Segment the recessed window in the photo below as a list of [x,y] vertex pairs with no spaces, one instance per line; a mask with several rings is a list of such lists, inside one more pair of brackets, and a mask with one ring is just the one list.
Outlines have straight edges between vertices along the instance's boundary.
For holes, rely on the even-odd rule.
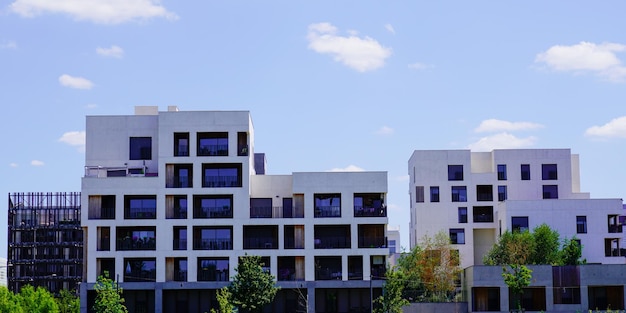
[[452,186],[451,189],[452,202],[467,202],[467,193],[466,186]]
[[202,164],[202,176],[203,187],[217,188],[224,187],[242,187],[242,165],[239,163],[235,164],[217,163],[211,164]]
[[229,281],[229,258],[198,258],[198,262],[197,281],[222,281],[224,282]]
[[587,233],[587,220],[586,216],[576,216],[576,225],[577,233]]
[[477,185],[476,188],[476,197],[477,201],[493,201],[493,186],[491,185]]
[[233,195],[194,195],[194,199],[193,218],[233,218]]
[[130,151],[129,160],[152,160],[152,137],[130,137]]
[[174,133],[174,156],[189,156],[189,133]]
[[124,258],[124,282],[156,282],[156,258]]
[[467,207],[459,207],[458,210],[458,223],[467,223]]
[[474,207],[473,208],[473,222],[478,223],[484,223],[493,222],[494,220],[493,210],[493,206],[476,206]]
[[558,179],[557,170],[557,164],[542,164],[542,180],[556,180]]
[[521,167],[521,180],[530,180],[530,165],[528,164],[522,164]]
[[511,226],[512,232],[521,232],[528,231],[529,229],[529,223],[527,215],[522,217],[512,217],[511,220]]
[[507,180],[507,173],[506,164],[498,164],[497,167],[497,179],[500,180]]
[[417,203],[421,203],[424,202],[424,186],[416,186],[416,201]]
[[463,165],[448,165],[448,180],[451,181],[462,181],[463,179]]
[[341,194],[314,194],[314,217],[318,218],[327,217],[341,217]]
[[556,185],[543,185],[543,199],[558,199],[558,186]]
[[228,156],[228,132],[202,132],[197,134],[197,156]]
[[125,204],[124,219],[156,219],[156,196],[150,195],[138,195],[136,196],[125,196]]
[[505,185],[501,185],[499,186],[498,187],[498,201],[503,201],[507,200],[507,186]]
[[461,229],[451,229],[450,228],[449,233],[451,244],[465,244],[465,238],[464,229],[460,228]]
[[437,186],[431,186],[430,189],[430,202],[439,202],[440,200],[439,187]]
[[194,250],[232,250],[233,248],[232,238],[233,228],[225,226],[221,227],[215,226],[216,227],[208,226],[194,226],[193,231],[193,246]]

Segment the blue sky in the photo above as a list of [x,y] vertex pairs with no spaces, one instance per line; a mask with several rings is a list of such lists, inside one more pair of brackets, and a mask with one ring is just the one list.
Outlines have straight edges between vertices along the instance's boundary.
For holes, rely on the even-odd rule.
[[[389,171],[389,226],[401,227],[403,246],[408,247],[408,190],[407,161],[414,149],[468,149],[486,151],[495,148],[568,148],[580,155],[582,190],[598,198],[622,198],[624,193],[626,126],[626,2],[620,1],[278,1],[32,0],[0,1],[0,100],[3,118],[0,127],[6,144],[0,158],[0,193],[39,191],[79,191],[84,162],[84,116],[132,114],[135,105],[178,106],[182,110],[251,110],[256,133],[256,150],[267,154],[269,174],[286,174],[297,171],[360,170]],[[6,256],[6,240],[0,240],[0,256]],[[0,217],[0,225],[6,225],[6,210]],[[6,239],[6,226],[0,232]]]

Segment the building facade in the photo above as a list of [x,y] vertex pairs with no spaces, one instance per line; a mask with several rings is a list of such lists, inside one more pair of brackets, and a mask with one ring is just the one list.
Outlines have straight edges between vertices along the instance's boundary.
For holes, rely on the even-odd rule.
[[622,199],[592,199],[589,194],[580,191],[579,157],[568,149],[517,149],[513,150],[494,150],[490,152],[472,152],[468,150],[415,150],[408,162],[408,171],[410,178],[410,244],[412,248],[424,235],[432,235],[440,231],[448,233],[453,244],[460,252],[462,268],[483,264],[482,259],[504,231],[529,230],[544,223],[557,230],[562,238],[576,237],[583,246],[583,257],[589,263],[624,264],[626,252],[623,242],[622,223],[623,208]]
[[93,286],[98,276],[106,273],[124,289],[125,303],[131,312],[207,312],[217,307],[216,290],[228,285],[240,257],[247,255],[261,255],[266,270],[276,277],[280,289],[274,302],[266,308],[265,312],[331,312],[370,311],[371,299],[380,293],[389,252],[386,238],[387,214],[386,210],[387,172],[299,172],[286,175],[265,175],[265,156],[255,152],[253,123],[248,111],[179,111],[174,106],[163,112],[154,107],[136,107],[135,115],[113,116],[88,116],[86,120],[86,148],[85,175],[82,180],[83,229],[87,237],[84,279],[86,288],[81,288],[81,311],[86,312],[92,307],[95,295]]
[[8,261],[6,265],[8,272],[8,286],[11,291],[18,293],[24,285],[30,285],[37,287],[44,287],[54,294],[58,294],[63,289],[76,292],[82,279],[83,261],[83,235],[80,223],[81,205],[81,196],[79,192],[37,193],[9,193],[8,214]]

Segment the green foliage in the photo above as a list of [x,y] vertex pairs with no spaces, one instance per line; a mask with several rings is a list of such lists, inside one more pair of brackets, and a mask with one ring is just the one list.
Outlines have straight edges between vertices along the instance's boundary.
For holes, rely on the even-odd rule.
[[409,301],[403,298],[403,292],[406,280],[404,273],[401,270],[389,269],[386,273],[386,281],[383,287],[383,294],[375,300],[376,306],[374,310],[375,313],[399,313],[403,312],[402,307],[408,305]]
[[532,271],[524,265],[514,264],[510,265],[511,271],[509,272],[506,267],[503,267],[503,271],[502,276],[506,284],[510,289],[512,293],[516,295],[518,305],[518,309],[521,309],[521,297],[523,293],[523,289],[529,285],[531,281],[532,277]]
[[216,294],[217,299],[219,307],[219,310],[211,309],[211,313],[229,313],[233,312],[233,306],[230,301],[231,295],[227,287],[226,287],[219,289]]
[[36,290],[33,286],[27,285],[22,287],[19,294],[19,301],[22,308],[24,312],[35,313],[58,313],[59,311],[58,305],[53,296],[46,289],[38,286]]
[[24,312],[21,307],[19,299],[19,295],[14,294],[7,288],[1,285],[0,290],[0,312],[5,313],[20,313]]
[[104,276],[98,276],[96,283],[94,286],[96,293],[95,303],[93,309],[98,313],[128,313],[127,309],[124,305],[124,299],[121,297],[123,290],[108,277],[108,272],[105,271]]
[[488,253],[484,257],[482,262],[486,265],[499,265],[516,264],[523,265],[527,264],[558,265],[569,265],[580,264],[580,258],[582,254],[582,247],[578,245],[574,238],[568,240],[560,241],[558,232],[554,231],[547,224],[543,224],[533,229],[532,233],[527,231],[519,232],[514,232],[506,231]]
[[61,313],[80,313],[80,299],[71,292],[64,289],[60,291],[59,297],[56,299],[60,312]]
[[261,312],[263,306],[273,301],[279,288],[275,283],[275,278],[269,273],[264,271],[262,267],[263,264],[260,256],[246,256],[241,258],[236,270],[237,272],[228,288],[228,292],[231,292],[230,303],[241,309],[252,312]]

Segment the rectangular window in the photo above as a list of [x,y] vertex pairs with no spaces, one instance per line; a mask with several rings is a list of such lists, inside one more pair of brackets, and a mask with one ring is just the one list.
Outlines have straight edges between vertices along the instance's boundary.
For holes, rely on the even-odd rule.
[[419,203],[423,203],[424,201],[424,186],[416,186],[416,202]]
[[194,218],[233,218],[233,199],[232,195],[194,195],[194,207],[193,212]]
[[521,167],[521,180],[530,180],[530,165],[528,164],[522,164]]
[[156,227],[118,227],[116,230],[117,244],[116,251],[142,250],[156,250]]
[[465,244],[465,238],[464,229],[460,228],[458,229],[451,229],[450,228],[449,233],[451,244]]
[[174,156],[189,156],[189,133],[174,133]]
[[125,204],[124,219],[156,219],[156,213],[157,209],[156,200],[156,196],[150,195],[136,195],[132,196],[125,196]]
[[202,176],[203,187],[215,188],[234,187],[242,187],[242,165],[239,163],[216,163],[212,164],[202,164],[202,170],[203,178]]
[[613,215],[608,215],[607,219],[608,225],[608,232],[611,233],[622,233],[622,226],[620,223],[619,219],[619,215],[615,215],[611,214]]
[[197,156],[228,156],[228,132],[202,132],[197,134]]
[[439,202],[440,200],[439,191],[439,187],[437,186],[431,186],[430,189],[430,202]]
[[187,195],[166,195],[166,219],[187,219]]
[[221,281],[225,282],[229,281],[229,258],[198,258],[198,262],[197,281]]
[[467,193],[466,186],[452,186],[451,189],[452,202],[467,202]]
[[556,180],[558,179],[557,170],[557,164],[542,164],[542,180]]
[[129,160],[152,160],[152,137],[130,137],[130,149]]
[[587,233],[587,220],[586,216],[576,216],[576,227],[577,233]]
[[174,226],[173,229],[173,250],[187,250],[187,227],[185,226]]
[[503,201],[507,200],[507,186],[503,185],[499,185],[501,186],[498,186],[498,201]]
[[451,181],[462,181],[463,179],[463,165],[448,165],[448,180]]
[[166,188],[189,188],[193,187],[192,183],[193,181],[193,164],[166,164]]
[[476,197],[477,201],[493,201],[493,186],[491,185],[477,185],[476,188]]
[[124,258],[124,282],[156,282],[156,258]]
[[250,198],[250,218],[272,218],[272,198]]
[[512,232],[521,232],[528,231],[529,229],[529,220],[527,216],[524,216],[520,217],[512,217],[511,220],[511,226]]
[[341,217],[341,194],[314,194],[314,217],[318,218],[325,217]]
[[506,164],[498,164],[497,167],[497,179],[500,180],[507,180],[507,173]]
[[256,225],[243,225],[243,249],[278,249],[278,225],[264,225],[260,226]]
[[232,235],[233,229],[230,227],[194,226],[193,231],[193,240],[194,250],[233,250],[232,239]]
[[238,156],[247,156],[248,154],[248,134],[245,132],[238,132],[237,137]]
[[458,223],[467,223],[468,219],[467,218],[467,207],[459,207],[458,210]]
[[494,221],[493,210],[493,206],[476,206],[474,207],[473,208],[473,222],[478,223],[483,223],[492,222]]
[[558,199],[558,186],[556,185],[543,185],[543,199]]

